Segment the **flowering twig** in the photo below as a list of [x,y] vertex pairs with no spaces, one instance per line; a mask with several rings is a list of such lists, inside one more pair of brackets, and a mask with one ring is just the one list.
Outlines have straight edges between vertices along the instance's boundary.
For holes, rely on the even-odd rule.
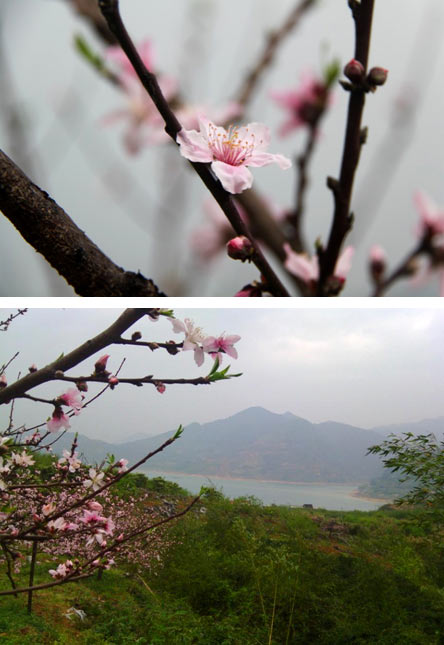
[[[333,191],[334,203],[334,209],[333,220],[327,245],[325,249],[319,251],[320,275],[318,283],[318,295],[325,295],[326,280],[333,274],[343,242],[352,225],[352,217],[350,213],[350,207],[354,178],[359,160],[361,148],[365,141],[365,132],[360,129],[365,101],[365,91],[363,87],[353,89],[350,94],[343,152],[339,179],[328,178],[328,186]],[[355,25],[355,52],[354,59],[362,65],[364,73],[366,71],[368,62],[373,13],[375,0],[349,0]]]
[[6,154],[0,150],[0,210],[17,229],[24,239],[43,255],[50,265],[59,272],[80,296],[165,296],[153,282],[145,278],[142,274],[126,271],[112,262],[77,226],[61,207],[23,173]]
[[412,269],[415,261],[419,256],[430,252],[430,239],[423,238],[416,246],[399,264],[390,274],[376,284],[372,295],[375,297],[383,296],[390,287],[397,281],[402,278],[411,277],[414,273]]
[[[111,30],[114,34],[137,74],[142,84],[148,93],[165,122],[165,131],[175,142],[179,133],[183,128],[174,113],[170,108],[159,86],[156,76],[146,68],[123,23],[119,10],[119,0],[99,0],[99,6]],[[287,291],[271,267],[249,232],[240,215],[231,196],[222,186],[212,173],[208,163],[201,163],[190,161],[192,166],[221,207],[237,234],[249,238],[254,248],[254,253],[252,261],[266,279],[271,293],[276,296],[289,296]]]
[[0,405],[8,402],[14,398],[19,397],[31,389],[46,382],[57,380],[56,372],[63,372],[74,367],[79,363],[106,347],[115,340],[119,339],[122,333],[143,317],[153,311],[152,309],[126,309],[112,325],[102,332],[69,353],[60,357],[48,365],[32,373],[28,374],[10,385],[0,390]]
[[[183,516],[199,501],[201,496],[199,495],[190,502],[185,509],[175,514],[162,519],[153,524],[134,531],[120,541],[116,541],[111,545],[101,550],[99,555],[102,556],[118,548],[123,544],[148,531],[170,522],[173,520]],[[12,595],[50,588],[56,586],[70,582],[74,582],[92,576],[94,572],[82,573],[79,572],[80,567],[78,567],[63,578],[47,583],[21,588],[16,587],[11,590],[0,591],[0,596]],[[98,558],[97,553],[81,566],[83,568],[90,565]]]
[[272,63],[277,50],[279,46],[283,41],[295,28],[305,12],[313,6],[317,0],[301,0],[289,14],[280,28],[269,34],[268,38],[263,51],[256,64],[247,76],[241,88],[235,97],[235,101],[245,108],[249,102],[261,76],[265,69]]
[[28,310],[27,308],[23,309],[18,309],[16,313],[15,314],[11,314],[6,320],[2,321],[0,321],[0,331],[7,331],[9,326],[14,319],[21,315],[25,314]]

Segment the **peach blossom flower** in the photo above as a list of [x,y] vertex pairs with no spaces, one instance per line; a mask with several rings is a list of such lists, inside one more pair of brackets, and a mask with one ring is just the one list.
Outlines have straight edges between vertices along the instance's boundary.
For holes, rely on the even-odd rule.
[[68,416],[64,413],[61,407],[58,406],[54,409],[52,417],[47,423],[47,430],[52,433],[56,432],[62,428],[69,429],[70,425]]
[[177,141],[180,146],[182,156],[193,162],[210,163],[214,173],[221,182],[225,190],[233,194],[238,194],[251,187],[253,182],[253,176],[247,167],[261,167],[275,162],[283,169],[291,168],[291,161],[282,155],[265,153],[270,141],[270,131],[265,125],[258,123],[252,123],[244,127],[235,127],[231,126],[228,130],[213,123],[201,114],[199,120],[200,131],[182,129],[177,136]]
[[[289,244],[284,244],[284,249],[286,253],[287,257],[284,264],[288,271],[299,278],[303,281],[308,284],[317,282],[319,278],[319,266],[317,256],[310,257],[305,254],[296,253],[291,248]],[[351,262],[354,252],[353,247],[349,246],[343,252],[338,259],[334,271],[334,277],[344,283],[351,268]]]

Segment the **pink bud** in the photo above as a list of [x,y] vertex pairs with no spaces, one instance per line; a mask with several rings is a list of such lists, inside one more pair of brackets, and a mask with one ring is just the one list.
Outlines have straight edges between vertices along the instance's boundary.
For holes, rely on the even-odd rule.
[[235,294],[235,297],[262,297],[262,290],[260,286],[256,283],[251,283],[253,284],[248,284],[243,287],[240,291]]
[[380,67],[373,67],[370,71],[368,75],[367,79],[370,85],[379,86],[384,85],[387,79],[388,74],[388,70]]
[[37,366],[34,364],[32,364],[28,369],[30,373],[34,373],[35,372],[38,370]]
[[7,386],[7,382],[5,374],[2,374],[0,377],[0,388],[5,388]]
[[166,388],[166,386],[162,383],[160,382],[156,384],[156,388],[159,393],[163,394],[165,392]]
[[108,378],[108,382],[112,390],[113,389],[119,382],[116,376],[110,375]]
[[378,285],[381,281],[385,272],[386,266],[386,255],[384,250],[381,246],[377,245],[373,245],[370,250],[369,259],[369,268],[370,274],[373,280]]
[[95,364],[95,372],[99,374],[100,373],[104,373],[106,369],[107,362],[110,356],[106,354],[99,358]]
[[254,248],[251,242],[247,237],[243,236],[239,236],[232,239],[227,243],[227,252],[229,257],[236,260],[240,260],[243,262],[250,261],[254,253]]
[[344,75],[353,83],[357,84],[361,83],[363,79],[365,74],[365,70],[363,65],[356,59],[352,59],[352,60],[348,62],[344,69]]

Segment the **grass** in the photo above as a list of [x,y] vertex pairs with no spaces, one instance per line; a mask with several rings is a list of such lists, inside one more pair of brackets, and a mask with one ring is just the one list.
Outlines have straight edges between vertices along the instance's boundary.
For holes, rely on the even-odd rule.
[[[339,512],[263,506],[254,499],[229,501],[219,494],[210,494],[204,502],[205,512],[192,512],[170,529],[174,544],[151,572],[127,565],[104,572],[102,579],[93,578],[35,593],[33,614],[26,613],[26,596],[0,598],[0,643],[19,645],[62,645],[74,643],[81,645],[307,645],[442,645],[444,629],[444,552],[440,534],[427,532],[415,511],[386,509],[374,512]],[[39,563],[36,582],[47,580],[47,564]],[[85,611],[84,621],[74,614],[70,620],[65,616],[70,607]]]

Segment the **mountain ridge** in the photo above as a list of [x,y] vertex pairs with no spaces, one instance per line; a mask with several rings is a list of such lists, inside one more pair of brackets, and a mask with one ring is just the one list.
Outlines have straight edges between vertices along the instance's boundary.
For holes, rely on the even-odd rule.
[[[332,482],[364,482],[381,475],[382,465],[378,456],[365,454],[370,446],[381,442],[384,438],[384,430],[368,429],[333,421],[314,423],[288,412],[281,414],[275,413],[258,406],[252,406],[223,419],[219,419],[202,424],[194,422],[185,427],[182,437],[162,452],[154,456],[144,467],[159,471],[170,472],[197,473],[205,475],[265,479],[281,481]],[[92,439],[79,435],[79,452],[85,456],[86,461],[100,463],[108,453],[114,454],[117,459],[124,458],[134,463],[157,448],[175,433],[171,431],[140,439],[115,443]],[[53,446],[59,455],[63,449],[69,449],[73,436],[70,432]],[[439,426],[439,420],[433,420],[433,426]],[[396,424],[397,429],[404,428],[403,424]],[[424,431],[424,424],[417,427]]]

